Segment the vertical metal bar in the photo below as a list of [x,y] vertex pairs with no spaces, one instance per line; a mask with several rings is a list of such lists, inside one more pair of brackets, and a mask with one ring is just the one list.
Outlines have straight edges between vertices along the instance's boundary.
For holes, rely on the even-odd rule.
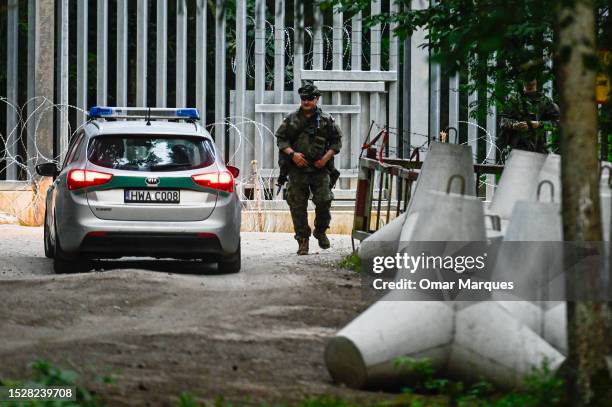
[[201,122],[206,124],[206,107],[207,63],[207,0],[197,0],[196,19],[196,106],[199,110],[202,118]]
[[240,153],[235,157],[238,157],[238,167],[242,168],[246,171],[248,163],[247,158],[247,142],[251,142],[247,138],[245,132],[246,126],[243,124],[245,119],[246,75],[246,64],[247,66],[246,51],[247,36],[246,27],[246,2],[240,1],[236,3],[236,98],[235,110],[236,114],[235,122],[238,130],[233,132],[236,137],[242,137],[240,144]]
[[28,168],[28,179],[34,176],[33,167],[30,163],[34,161],[37,155],[35,150],[36,146],[35,121],[36,123],[35,112],[36,108],[41,102],[37,99],[33,99],[36,95],[36,33],[36,0],[28,0],[28,49],[27,90],[27,145],[26,163]]
[[333,13],[333,43],[332,58],[333,70],[342,70],[343,66],[343,13],[339,9],[335,9]]
[[[497,109],[495,104],[493,104],[488,112],[486,128],[490,136],[487,136],[486,153],[486,163],[496,163],[496,155],[497,151],[496,146],[497,114]],[[486,177],[487,186],[486,187],[486,200],[491,202],[495,189],[495,175],[489,174]]]
[[147,52],[148,38],[147,34],[148,22],[148,0],[138,0],[137,7],[137,48],[136,69],[137,73],[136,78],[136,105],[140,107],[144,107],[148,106],[147,97]]
[[386,223],[388,224],[390,220],[390,213],[393,194],[393,176],[392,172],[389,172],[389,178],[388,182],[389,188],[387,196],[387,204],[386,219]]
[[397,218],[400,214],[402,197],[405,194],[401,192],[406,190],[404,189],[407,188],[407,183],[406,179],[400,176],[398,178],[399,183],[398,193],[397,191],[396,210],[396,216]]
[[[284,0],[275,0],[275,24],[274,47],[274,99],[275,103],[280,104],[284,103],[285,65],[285,27],[284,23],[285,17],[285,4]],[[274,132],[280,126],[282,119],[282,114],[275,114],[274,119]],[[278,153],[278,149],[274,149],[274,162],[277,162]]]
[[[260,104],[264,103],[265,82],[265,43],[266,39],[265,24],[265,10],[266,4],[265,0],[256,0],[255,13],[255,103]],[[264,140],[260,139],[259,132],[255,132],[255,158],[263,168],[266,163],[263,158],[264,154],[264,143],[270,142],[269,138],[264,134]],[[256,121],[263,124],[264,120],[264,113],[256,113]]]
[[[459,99],[460,94],[459,89],[459,73],[457,72],[449,78],[449,127],[453,127],[458,130],[459,128],[459,108],[460,104]],[[449,139],[449,142],[453,141]]]
[[[427,50],[422,48],[422,44],[427,43],[426,36],[427,32],[423,30],[417,30],[412,33],[410,45],[410,67],[411,71],[410,78],[410,101],[417,101],[428,100],[430,88],[429,85],[429,54]],[[410,133],[411,143],[416,146],[426,145],[428,141],[429,127],[429,103],[410,103]],[[412,5],[413,9],[426,9],[429,5],[429,1],[425,0],[413,0]]]
[[[371,47],[370,62],[370,71],[379,71],[381,68],[381,24],[377,24],[371,27],[370,43]],[[375,121],[376,124],[381,127],[384,125],[380,116],[380,94],[376,92],[372,92],[370,95],[370,118]],[[371,2],[371,15],[377,15],[381,13],[381,2],[377,1]]]
[[[370,41],[371,45],[371,57],[370,61],[372,71],[379,71],[381,68],[381,27],[380,23],[371,27],[371,37]],[[371,4],[371,15],[377,15],[381,14],[381,1],[373,1]]]
[[[54,0],[40,0],[29,2],[28,23],[28,96],[37,97],[28,104],[28,132],[27,145],[28,159],[27,164],[29,177],[34,177],[34,168],[39,158],[47,160],[53,159],[54,153],[53,110],[46,110],[54,102],[54,45],[55,13]],[[40,108],[39,112],[33,113],[36,108]]]
[[[336,8],[333,13],[333,38],[332,61],[332,70],[343,70],[343,13]],[[350,142],[340,151],[339,164],[337,161],[335,165],[339,165],[340,169],[346,169],[350,168],[350,152]],[[332,92],[332,104],[338,105],[342,104],[342,96],[341,92]],[[339,188],[348,189],[348,181],[341,179],[339,184]],[[341,115],[336,115],[336,123],[341,129],[343,119]]]
[[477,121],[472,115],[474,111],[478,108],[477,105],[479,95],[476,90],[468,95],[468,123],[469,121],[468,130],[468,144],[472,149],[472,153],[473,157],[477,157],[478,151],[477,147],[478,145],[478,128],[476,127]]
[[68,108],[69,99],[68,98],[69,69],[69,9],[68,0],[61,0],[59,7],[59,28],[60,38],[58,42],[58,94],[59,98],[58,102],[60,106],[58,110],[57,121],[58,136],[56,142],[57,150],[57,157],[60,161],[67,149],[69,137]]
[[402,141],[403,145],[402,150],[403,158],[408,158],[411,153],[411,111],[412,113],[411,104],[411,70],[411,38],[409,37],[404,40],[404,50],[402,94],[402,109],[403,113],[402,122]]
[[107,86],[108,48],[108,0],[97,0],[97,47],[96,51],[97,55],[97,104],[103,106],[107,105],[107,99],[108,91]]
[[[87,111],[87,86],[88,80],[87,76],[88,58],[88,0],[84,0],[77,3],[77,107]],[[86,113],[77,113],[77,125],[80,125],[86,121],[87,117]]]
[[293,87],[295,94],[301,85],[301,71],[304,67],[304,4],[300,1],[294,1],[294,59],[293,82]]
[[[440,64],[434,63],[430,63],[430,79],[429,83],[430,87],[430,99],[429,134],[432,138],[438,139],[440,131],[440,121],[441,89],[441,71]],[[438,0],[431,0],[431,6],[437,4]]]
[[215,120],[216,124],[215,133],[215,141],[223,156],[226,157],[225,134],[225,123],[224,125],[226,106],[226,73],[225,69],[226,59],[226,5],[224,0],[216,0],[215,19],[215,33],[216,37],[215,52]]
[[156,47],[156,107],[167,107],[167,51],[168,23],[167,19],[168,13],[168,7],[167,0],[157,0],[156,33],[156,38],[157,42]]
[[440,131],[440,115],[441,93],[441,74],[440,65],[436,63],[431,63],[430,70],[430,94],[429,107],[430,111],[429,120],[429,135],[438,140]]
[[[393,156],[394,152],[397,158],[401,155],[397,152],[399,132],[397,131],[399,128],[398,116],[399,118],[399,75],[396,81],[390,82],[389,87],[388,103],[389,113],[389,127],[392,128],[392,133],[389,138],[389,156]],[[389,59],[389,70],[397,72],[399,71],[399,46],[398,39],[393,30],[397,27],[397,23],[391,23],[389,33],[390,38]],[[392,1],[390,7],[390,11],[393,15],[399,12],[399,7],[397,2]]]
[[127,0],[117,0],[117,72],[116,76],[117,92],[116,102],[118,106],[127,106],[127,41],[127,15],[128,13]]
[[186,63],[187,41],[187,10],[185,0],[177,0],[176,31],[176,81],[176,107],[184,107],[186,103]]
[[323,70],[323,53],[324,49],[322,33],[323,17],[319,5],[315,2],[313,6],[313,11],[314,25],[313,32],[314,30],[313,39],[313,70]]
[[20,132],[18,126],[18,116],[17,111],[19,75],[18,65],[19,35],[19,0],[9,0],[8,6],[7,27],[7,101],[15,106],[14,108],[7,104],[7,121],[6,152],[7,156],[6,177],[7,180],[16,180],[18,169],[15,161],[18,150],[18,143]]
[[377,212],[377,219],[375,227],[375,231],[379,229],[380,221],[381,206],[382,200],[382,194],[384,183],[384,179],[386,175],[385,171],[384,173],[384,168],[381,168],[379,174],[379,189],[378,193]]
[[[352,17],[351,22],[351,70],[358,71],[362,69],[362,13],[360,12]],[[361,119],[362,113],[356,115],[351,115],[350,119],[351,127],[351,131],[349,145],[344,148],[350,151],[350,168],[357,168],[359,164],[359,159],[360,145],[361,140],[365,139],[362,134],[361,123]],[[351,105],[361,105],[362,98],[360,92],[351,92]]]

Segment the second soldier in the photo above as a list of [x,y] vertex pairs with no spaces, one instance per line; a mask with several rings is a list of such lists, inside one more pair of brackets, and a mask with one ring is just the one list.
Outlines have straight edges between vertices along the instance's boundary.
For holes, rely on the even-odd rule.
[[298,255],[308,254],[311,231],[308,222],[308,201],[311,193],[315,207],[314,236],[322,249],[330,248],[330,243],[326,235],[331,219],[330,209],[333,198],[332,187],[339,174],[333,165],[333,158],[341,149],[341,133],[332,116],[323,112],[317,105],[320,95],[318,88],[310,83],[298,89],[301,101],[299,109],[287,116],[276,132],[277,144],[282,165],[281,172],[286,171],[290,180],[287,189],[287,201],[290,208],[295,234],[295,238],[298,242]]

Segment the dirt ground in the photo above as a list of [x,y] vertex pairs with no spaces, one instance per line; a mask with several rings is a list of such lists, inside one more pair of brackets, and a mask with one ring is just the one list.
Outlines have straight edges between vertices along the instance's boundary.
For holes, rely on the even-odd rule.
[[[323,356],[326,340],[368,306],[361,297],[358,274],[337,268],[337,262],[351,250],[348,236],[332,236],[332,250],[322,251],[311,238],[311,255],[297,257],[296,244],[289,234],[243,233],[243,270],[236,275],[218,275],[215,267],[191,262],[139,260],[96,262],[97,271],[73,275],[53,275],[51,259],[44,258],[41,229],[0,224],[0,377],[18,379],[28,377],[28,363],[43,357],[59,366],[78,371],[82,385],[98,392],[109,405],[174,405],[178,394],[186,390],[207,403],[219,396],[240,404],[246,403],[299,401],[307,397],[328,394],[365,402],[390,397],[379,393],[352,390],[333,384],[325,366]],[[113,375],[116,379],[113,385],[100,384],[100,376]]]

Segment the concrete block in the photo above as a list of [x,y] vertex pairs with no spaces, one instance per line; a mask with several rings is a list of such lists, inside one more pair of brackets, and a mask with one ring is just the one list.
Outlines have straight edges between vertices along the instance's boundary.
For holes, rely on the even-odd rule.
[[468,380],[477,380],[482,378],[502,387],[509,387],[520,386],[525,375],[531,372],[533,368],[539,368],[546,360],[552,370],[557,369],[564,360],[564,356],[528,327],[505,310],[501,305],[494,302],[480,302],[458,312],[455,321],[455,332],[448,363],[449,374]]
[[[460,175],[465,181],[465,187],[464,191],[465,195],[475,196],[475,180],[473,166],[472,150],[470,146],[440,143],[432,143],[429,150],[418,177],[407,212],[412,213],[413,210],[430,205],[432,201],[430,196],[422,196],[428,191],[432,190],[442,192],[446,192],[449,184],[449,181],[453,175]],[[451,185],[450,191],[457,194],[461,194],[461,182],[456,178]]]
[[329,371],[335,382],[344,383],[355,388],[374,387],[383,384],[387,385],[406,379],[406,372],[395,366],[395,360],[401,356],[408,356],[416,359],[430,357],[434,366],[442,367],[447,359],[448,344],[452,341],[454,311],[448,304],[440,302],[420,302],[378,301],[350,323],[328,342],[325,353],[325,360]]
[[514,205],[517,201],[531,199],[531,195],[536,187],[537,177],[547,157],[543,154],[519,150],[512,150],[506,164],[498,186],[493,197],[490,207],[491,213],[497,214],[503,219],[509,219],[513,211]]
[[546,303],[543,318],[543,338],[550,344],[564,355],[568,354],[567,321],[567,306],[566,302],[551,302]]

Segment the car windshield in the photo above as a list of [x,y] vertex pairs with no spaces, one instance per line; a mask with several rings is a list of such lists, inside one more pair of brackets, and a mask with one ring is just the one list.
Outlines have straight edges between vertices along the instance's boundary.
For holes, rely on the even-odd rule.
[[143,135],[108,135],[93,138],[90,142],[88,148],[88,160],[95,165],[114,169],[138,171],[168,171],[189,170],[210,166],[214,161],[214,151],[210,142],[202,137]]

